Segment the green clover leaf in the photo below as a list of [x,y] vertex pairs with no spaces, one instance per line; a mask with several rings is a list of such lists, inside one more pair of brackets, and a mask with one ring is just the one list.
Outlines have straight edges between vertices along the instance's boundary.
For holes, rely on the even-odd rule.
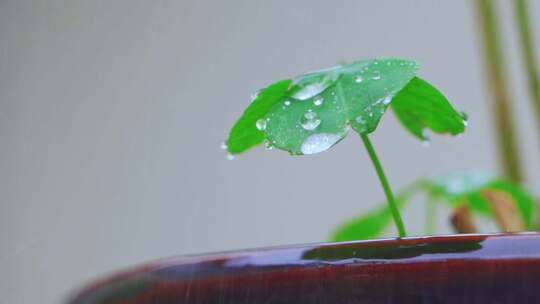
[[239,154],[261,143],[266,140],[270,145],[295,155],[312,154],[327,150],[345,137],[350,128],[362,135],[371,133],[376,129],[383,114],[390,105],[405,128],[421,139],[423,130],[428,128],[437,133],[459,134],[465,130],[465,119],[453,109],[444,96],[435,88],[425,81],[416,77],[417,65],[414,61],[399,59],[374,59],[355,62],[301,75],[291,80],[284,80],[277,82],[262,90],[233,127],[227,141],[228,151],[232,154]]

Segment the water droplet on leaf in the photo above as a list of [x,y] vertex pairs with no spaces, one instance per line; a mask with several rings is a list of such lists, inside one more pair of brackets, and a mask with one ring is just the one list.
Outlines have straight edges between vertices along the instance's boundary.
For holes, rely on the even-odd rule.
[[373,80],[377,80],[381,79],[381,76],[379,71],[374,71],[373,74],[372,78]]
[[366,132],[368,128],[367,129],[367,124],[365,119],[361,116],[357,116],[355,119],[355,121],[358,125],[355,129],[356,131],[361,133]]
[[386,97],[382,99],[382,103],[385,105],[391,104],[390,103],[392,100],[393,96],[389,95],[387,96]]
[[266,129],[267,121],[266,119],[260,119],[256,121],[256,128],[260,131],[264,131]]
[[317,95],[323,92],[329,85],[329,83],[325,82],[318,82],[320,83],[315,83],[309,84],[302,88],[291,97],[301,100],[305,100]]
[[251,94],[250,99],[250,101],[251,103],[255,101],[259,95],[262,90],[259,90]]
[[342,134],[320,133],[316,134],[313,134],[306,138],[302,144],[301,148],[301,152],[306,155],[318,153],[328,150],[331,147],[338,141],[342,138]]
[[422,145],[425,147],[429,147],[431,143],[431,137],[429,135],[429,131],[428,129],[424,129],[422,132]]
[[313,130],[319,126],[321,122],[321,120],[317,118],[317,114],[314,112],[309,111],[304,114],[304,118],[302,119],[301,124],[302,128],[309,131]]
[[271,142],[269,141],[265,141],[264,144],[266,150],[272,150],[274,148]]
[[317,114],[316,113],[311,111],[312,110],[307,110],[309,111],[305,113],[304,116],[306,119],[311,120],[315,118],[316,118]]
[[292,103],[288,100],[286,100],[284,103],[285,106],[288,106]]
[[356,77],[355,80],[356,83],[361,83],[363,81],[363,77],[359,75],[359,76]]
[[324,100],[323,97],[319,96],[315,98],[313,102],[315,106],[321,106]]
[[461,117],[463,121],[464,126],[467,127],[468,125],[468,116],[465,112],[461,111],[460,114]]

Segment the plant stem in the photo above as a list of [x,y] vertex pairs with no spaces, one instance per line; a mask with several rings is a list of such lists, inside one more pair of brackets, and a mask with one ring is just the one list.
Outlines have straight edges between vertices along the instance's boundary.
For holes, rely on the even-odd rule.
[[361,138],[374,166],[387,199],[387,201],[400,237],[406,237],[406,231],[400,214],[397,205],[395,201],[394,196],[379,160],[373,147],[367,135],[365,134],[361,134]]
[[514,0],[514,6],[517,25],[519,30],[524,67],[527,71],[529,88],[534,110],[536,115],[537,123],[540,123],[540,81],[538,73],[537,66],[534,54],[535,54],[533,38],[530,31],[530,23],[527,4],[525,0]]
[[486,66],[488,79],[488,83],[493,94],[493,100],[492,109],[494,113],[494,121],[497,131],[497,138],[499,149],[499,157],[502,162],[504,174],[516,183],[522,181],[522,169],[519,152],[516,141],[516,134],[511,109],[509,105],[508,89],[506,85],[502,50],[499,39],[500,35],[497,22],[495,7],[495,1],[487,0],[475,0],[479,23],[479,26],[482,36],[486,61]]

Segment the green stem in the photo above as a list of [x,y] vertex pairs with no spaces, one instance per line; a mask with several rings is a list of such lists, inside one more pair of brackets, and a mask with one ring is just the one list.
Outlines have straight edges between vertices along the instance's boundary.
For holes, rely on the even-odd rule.
[[365,134],[361,134],[362,140],[374,166],[387,199],[387,201],[400,237],[406,237],[406,231],[395,200],[394,196],[379,160],[373,147],[367,135]]
[[483,42],[485,55],[488,80],[492,94],[493,102],[492,107],[494,115],[494,121],[497,131],[496,135],[499,148],[499,157],[502,162],[504,174],[512,180],[519,183],[522,179],[522,167],[516,140],[517,138],[511,110],[509,103],[509,95],[506,83],[502,50],[499,39],[500,35],[498,28],[495,5],[495,1],[487,0],[475,0],[478,15],[479,27],[481,31]]
[[531,98],[537,119],[537,123],[540,123],[540,81],[538,73],[537,66],[534,54],[535,54],[533,38],[530,31],[530,23],[527,4],[525,0],[514,0],[514,6],[517,25],[519,30],[524,67],[527,71],[528,81]]

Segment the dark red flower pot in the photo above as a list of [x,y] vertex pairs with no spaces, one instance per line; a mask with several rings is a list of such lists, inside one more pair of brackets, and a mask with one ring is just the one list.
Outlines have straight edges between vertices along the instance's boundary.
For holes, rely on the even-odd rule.
[[71,299],[69,303],[98,304],[134,304],[211,303],[215,304],[236,303],[255,304],[288,303],[292,304],[313,303],[339,304],[344,303],[428,303],[432,304],[441,303],[457,304],[466,303],[540,303],[540,233],[508,235],[466,235],[430,237],[292,246],[276,248],[167,259],[154,262],[117,274],[88,286]]

